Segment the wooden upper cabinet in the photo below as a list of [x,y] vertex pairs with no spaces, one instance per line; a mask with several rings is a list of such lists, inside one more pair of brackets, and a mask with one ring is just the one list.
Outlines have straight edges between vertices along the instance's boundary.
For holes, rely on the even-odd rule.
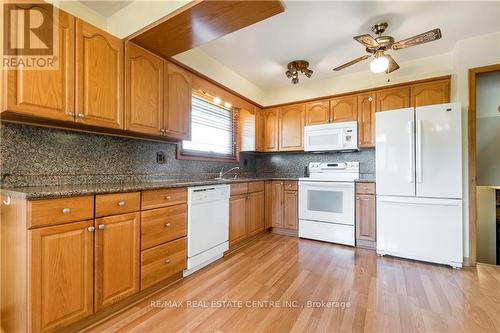
[[156,135],[160,135],[163,127],[163,109],[164,111],[163,99],[164,67],[163,60],[155,55],[130,42],[126,42],[125,59],[125,94],[126,98],[125,107],[125,129],[137,132]]
[[264,111],[264,145],[263,149],[267,152],[278,151],[279,147],[279,108],[271,108],[273,109],[268,109]]
[[388,89],[381,90],[376,93],[376,112],[406,108],[410,106],[410,89],[407,87],[400,88],[396,88]]
[[254,110],[240,109],[238,112],[238,125],[239,145],[240,151],[256,151],[256,115]]
[[255,110],[255,151],[261,152],[264,151],[264,111],[261,109],[256,107]]
[[166,67],[165,72],[165,77],[164,88],[166,92],[164,95],[165,110],[164,119],[164,124],[165,134],[170,138],[179,140],[190,139],[191,135],[191,121],[192,99],[192,88],[191,77],[189,73],[180,67],[165,61],[164,63]]
[[325,124],[330,121],[330,102],[327,100],[322,100],[318,101],[310,102],[306,104],[305,119],[305,125],[314,125]]
[[279,110],[279,147],[279,151],[298,151],[303,150],[303,135],[305,119],[305,104],[296,104],[282,107]]
[[94,231],[87,229],[93,226],[93,220],[88,221],[69,223],[56,226],[40,228],[29,231],[31,241],[30,270],[31,279],[30,284],[31,332],[42,332],[57,331],[70,324],[93,313],[93,265],[94,251],[93,247]]
[[374,98],[374,94],[367,93],[365,94],[360,94],[357,96],[358,102],[358,143],[359,147],[375,147],[375,112],[376,98]]
[[356,94],[351,96],[346,96],[330,99],[330,122],[335,122],[356,121],[358,109],[357,108],[357,98]]
[[450,103],[450,79],[437,81],[418,84],[411,87],[411,106],[415,107],[435,104]]
[[81,20],[76,19],[76,121],[82,123],[101,127],[118,128],[123,128],[123,41]]
[[[3,109],[28,115],[59,120],[74,121],[74,68],[75,64],[74,51],[75,32],[74,17],[60,10],[59,11],[58,27],[57,31],[59,35],[58,66],[56,70],[22,70],[7,70],[6,94]],[[33,6],[43,10],[51,5],[38,4]],[[48,25],[45,27],[52,29],[54,25]],[[22,28],[18,31],[24,31]]]
[[95,231],[96,235],[95,242],[95,310],[97,311],[121,300],[139,291],[139,266],[140,244],[140,213],[134,213],[124,214],[100,218],[95,220],[96,227]]

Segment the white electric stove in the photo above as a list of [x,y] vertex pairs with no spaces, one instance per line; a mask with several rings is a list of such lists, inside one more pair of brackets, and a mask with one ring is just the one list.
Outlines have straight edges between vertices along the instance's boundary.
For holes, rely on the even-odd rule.
[[328,163],[310,162],[309,167],[309,177],[299,179],[299,237],[353,246],[355,245],[355,180],[359,179],[359,162],[336,162]]

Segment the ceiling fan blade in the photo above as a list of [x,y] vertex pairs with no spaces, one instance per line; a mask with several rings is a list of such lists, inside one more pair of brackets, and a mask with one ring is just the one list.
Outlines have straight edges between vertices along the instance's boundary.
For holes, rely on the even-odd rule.
[[393,58],[391,55],[386,54],[385,57],[387,57],[389,61],[388,69],[386,71],[387,74],[392,72],[400,68],[400,67],[397,63]]
[[361,61],[362,61],[367,59],[372,56],[369,54],[362,56],[344,64],[333,69],[334,71],[338,71],[350,66]]
[[434,29],[421,34],[405,39],[397,42],[392,45],[392,49],[397,50],[418,45],[436,40],[437,40],[441,38],[441,32],[439,28]]
[[365,47],[370,48],[375,48],[379,46],[378,42],[370,35],[368,34],[364,34],[366,35],[361,35],[353,37],[353,39],[364,45]]

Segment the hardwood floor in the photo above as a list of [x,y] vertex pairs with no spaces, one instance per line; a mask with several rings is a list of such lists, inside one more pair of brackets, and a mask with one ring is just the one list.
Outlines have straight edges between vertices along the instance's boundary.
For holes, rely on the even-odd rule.
[[[324,332],[500,332],[500,267],[484,265],[456,270],[446,267],[387,257],[377,257],[373,251],[271,234],[266,234],[254,243],[234,254],[217,262],[94,328],[91,332],[173,332],[182,331],[253,332],[262,331],[275,332],[300,331]],[[254,308],[252,301],[273,301],[282,307],[263,306]],[[212,301],[234,301],[223,308],[219,302],[213,306]],[[318,302],[311,307],[308,301]]]

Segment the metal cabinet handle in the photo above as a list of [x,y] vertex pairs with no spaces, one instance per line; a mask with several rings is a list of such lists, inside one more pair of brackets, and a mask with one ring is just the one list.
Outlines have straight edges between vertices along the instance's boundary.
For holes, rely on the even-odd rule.
[[361,198],[358,196],[356,196],[356,199],[359,200]]
[[5,199],[2,201],[4,205],[8,205],[7,206],[11,204],[11,196],[7,196],[6,199]]
[[161,128],[160,131],[161,133],[165,133],[165,129]]
[[116,204],[121,207],[125,206],[125,201],[120,201]]
[[171,198],[171,196],[165,196],[166,201],[167,200],[170,200]]
[[84,118],[86,116],[82,113],[78,113],[78,117],[80,118]]
[[95,228],[94,226],[90,226],[86,229],[90,232],[92,232],[96,229]]
[[102,230],[105,228],[105,225],[103,224],[99,224],[98,227],[101,231]]
[[63,214],[69,214],[71,211],[71,209],[69,208],[63,208],[62,211]]
[[167,258],[165,261],[165,264],[169,264],[171,261],[171,260]]
[[166,223],[165,226],[165,228],[167,228],[171,227],[171,223]]
[[74,117],[75,116],[75,112],[68,112],[68,114],[70,117]]

